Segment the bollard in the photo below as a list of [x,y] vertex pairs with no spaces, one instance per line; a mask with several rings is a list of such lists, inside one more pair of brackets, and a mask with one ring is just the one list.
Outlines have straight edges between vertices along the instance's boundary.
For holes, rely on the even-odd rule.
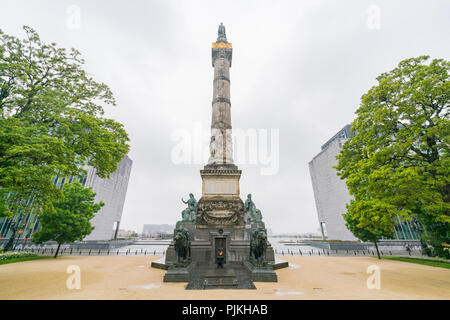
[[89,256],[91,253],[91,248],[89,251]]
[[318,255],[320,256],[320,251],[318,251]]
[[128,249],[126,252],[126,255],[128,255]]
[[330,252],[328,250],[327,253],[328,257],[330,254]]
[[154,255],[156,255],[156,249],[154,252]]
[[310,257],[311,255],[311,251],[309,251]]
[[119,255],[119,250],[117,250],[117,255]]
[[72,249],[71,247],[70,254],[71,256],[72,253]]
[[138,250],[136,250],[135,255],[137,255]]
[[107,254],[109,255],[110,254],[110,250],[108,248]]
[[354,250],[354,255],[356,255],[356,252]]
[[100,250],[99,248],[98,255],[100,255]]
[[147,250],[146,249],[144,255],[146,255]]

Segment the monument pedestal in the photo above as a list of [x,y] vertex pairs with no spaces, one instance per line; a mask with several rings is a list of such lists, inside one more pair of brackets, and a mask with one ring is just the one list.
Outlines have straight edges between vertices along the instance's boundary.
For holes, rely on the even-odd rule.
[[170,266],[168,270],[165,274],[163,280],[163,282],[189,282],[190,278],[190,274],[189,270],[190,266],[186,267],[180,267]]
[[277,276],[271,265],[263,266],[257,266],[252,263],[253,262],[247,261],[243,263],[248,269],[251,273],[252,279],[255,282],[277,282]]

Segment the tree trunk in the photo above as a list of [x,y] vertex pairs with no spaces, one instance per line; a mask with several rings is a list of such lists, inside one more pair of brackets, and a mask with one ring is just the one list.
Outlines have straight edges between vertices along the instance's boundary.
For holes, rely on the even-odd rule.
[[378,247],[377,242],[374,242],[375,247],[377,252],[378,258],[379,259],[381,259]]
[[54,258],[56,258],[60,248],[61,244],[58,243],[58,246],[54,256]]

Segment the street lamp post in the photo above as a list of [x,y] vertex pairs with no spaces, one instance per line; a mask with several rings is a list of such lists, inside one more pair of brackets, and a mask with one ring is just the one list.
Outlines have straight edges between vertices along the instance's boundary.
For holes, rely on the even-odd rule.
[[21,229],[17,231],[18,236],[14,245],[13,250],[15,249],[19,241],[21,235],[22,235],[24,231],[23,231],[25,227],[25,225],[24,223]]

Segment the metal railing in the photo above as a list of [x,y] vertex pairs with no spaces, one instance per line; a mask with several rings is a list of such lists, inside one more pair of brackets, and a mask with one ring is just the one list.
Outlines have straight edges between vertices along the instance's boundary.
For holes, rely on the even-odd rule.
[[[279,250],[275,249],[275,255],[282,256],[377,256],[376,250],[366,249],[368,250],[332,250],[320,249],[300,250],[302,249],[294,250],[290,249],[284,250]],[[379,250],[380,256],[422,256],[421,250]]]
[[[71,256],[164,256],[166,251],[146,250],[143,249],[139,250],[135,250],[127,249],[129,250],[111,249],[84,249],[66,248],[62,248],[58,253],[58,255]],[[38,255],[54,255],[56,252],[56,248],[21,248],[10,251],[21,252],[29,252],[34,253]]]

